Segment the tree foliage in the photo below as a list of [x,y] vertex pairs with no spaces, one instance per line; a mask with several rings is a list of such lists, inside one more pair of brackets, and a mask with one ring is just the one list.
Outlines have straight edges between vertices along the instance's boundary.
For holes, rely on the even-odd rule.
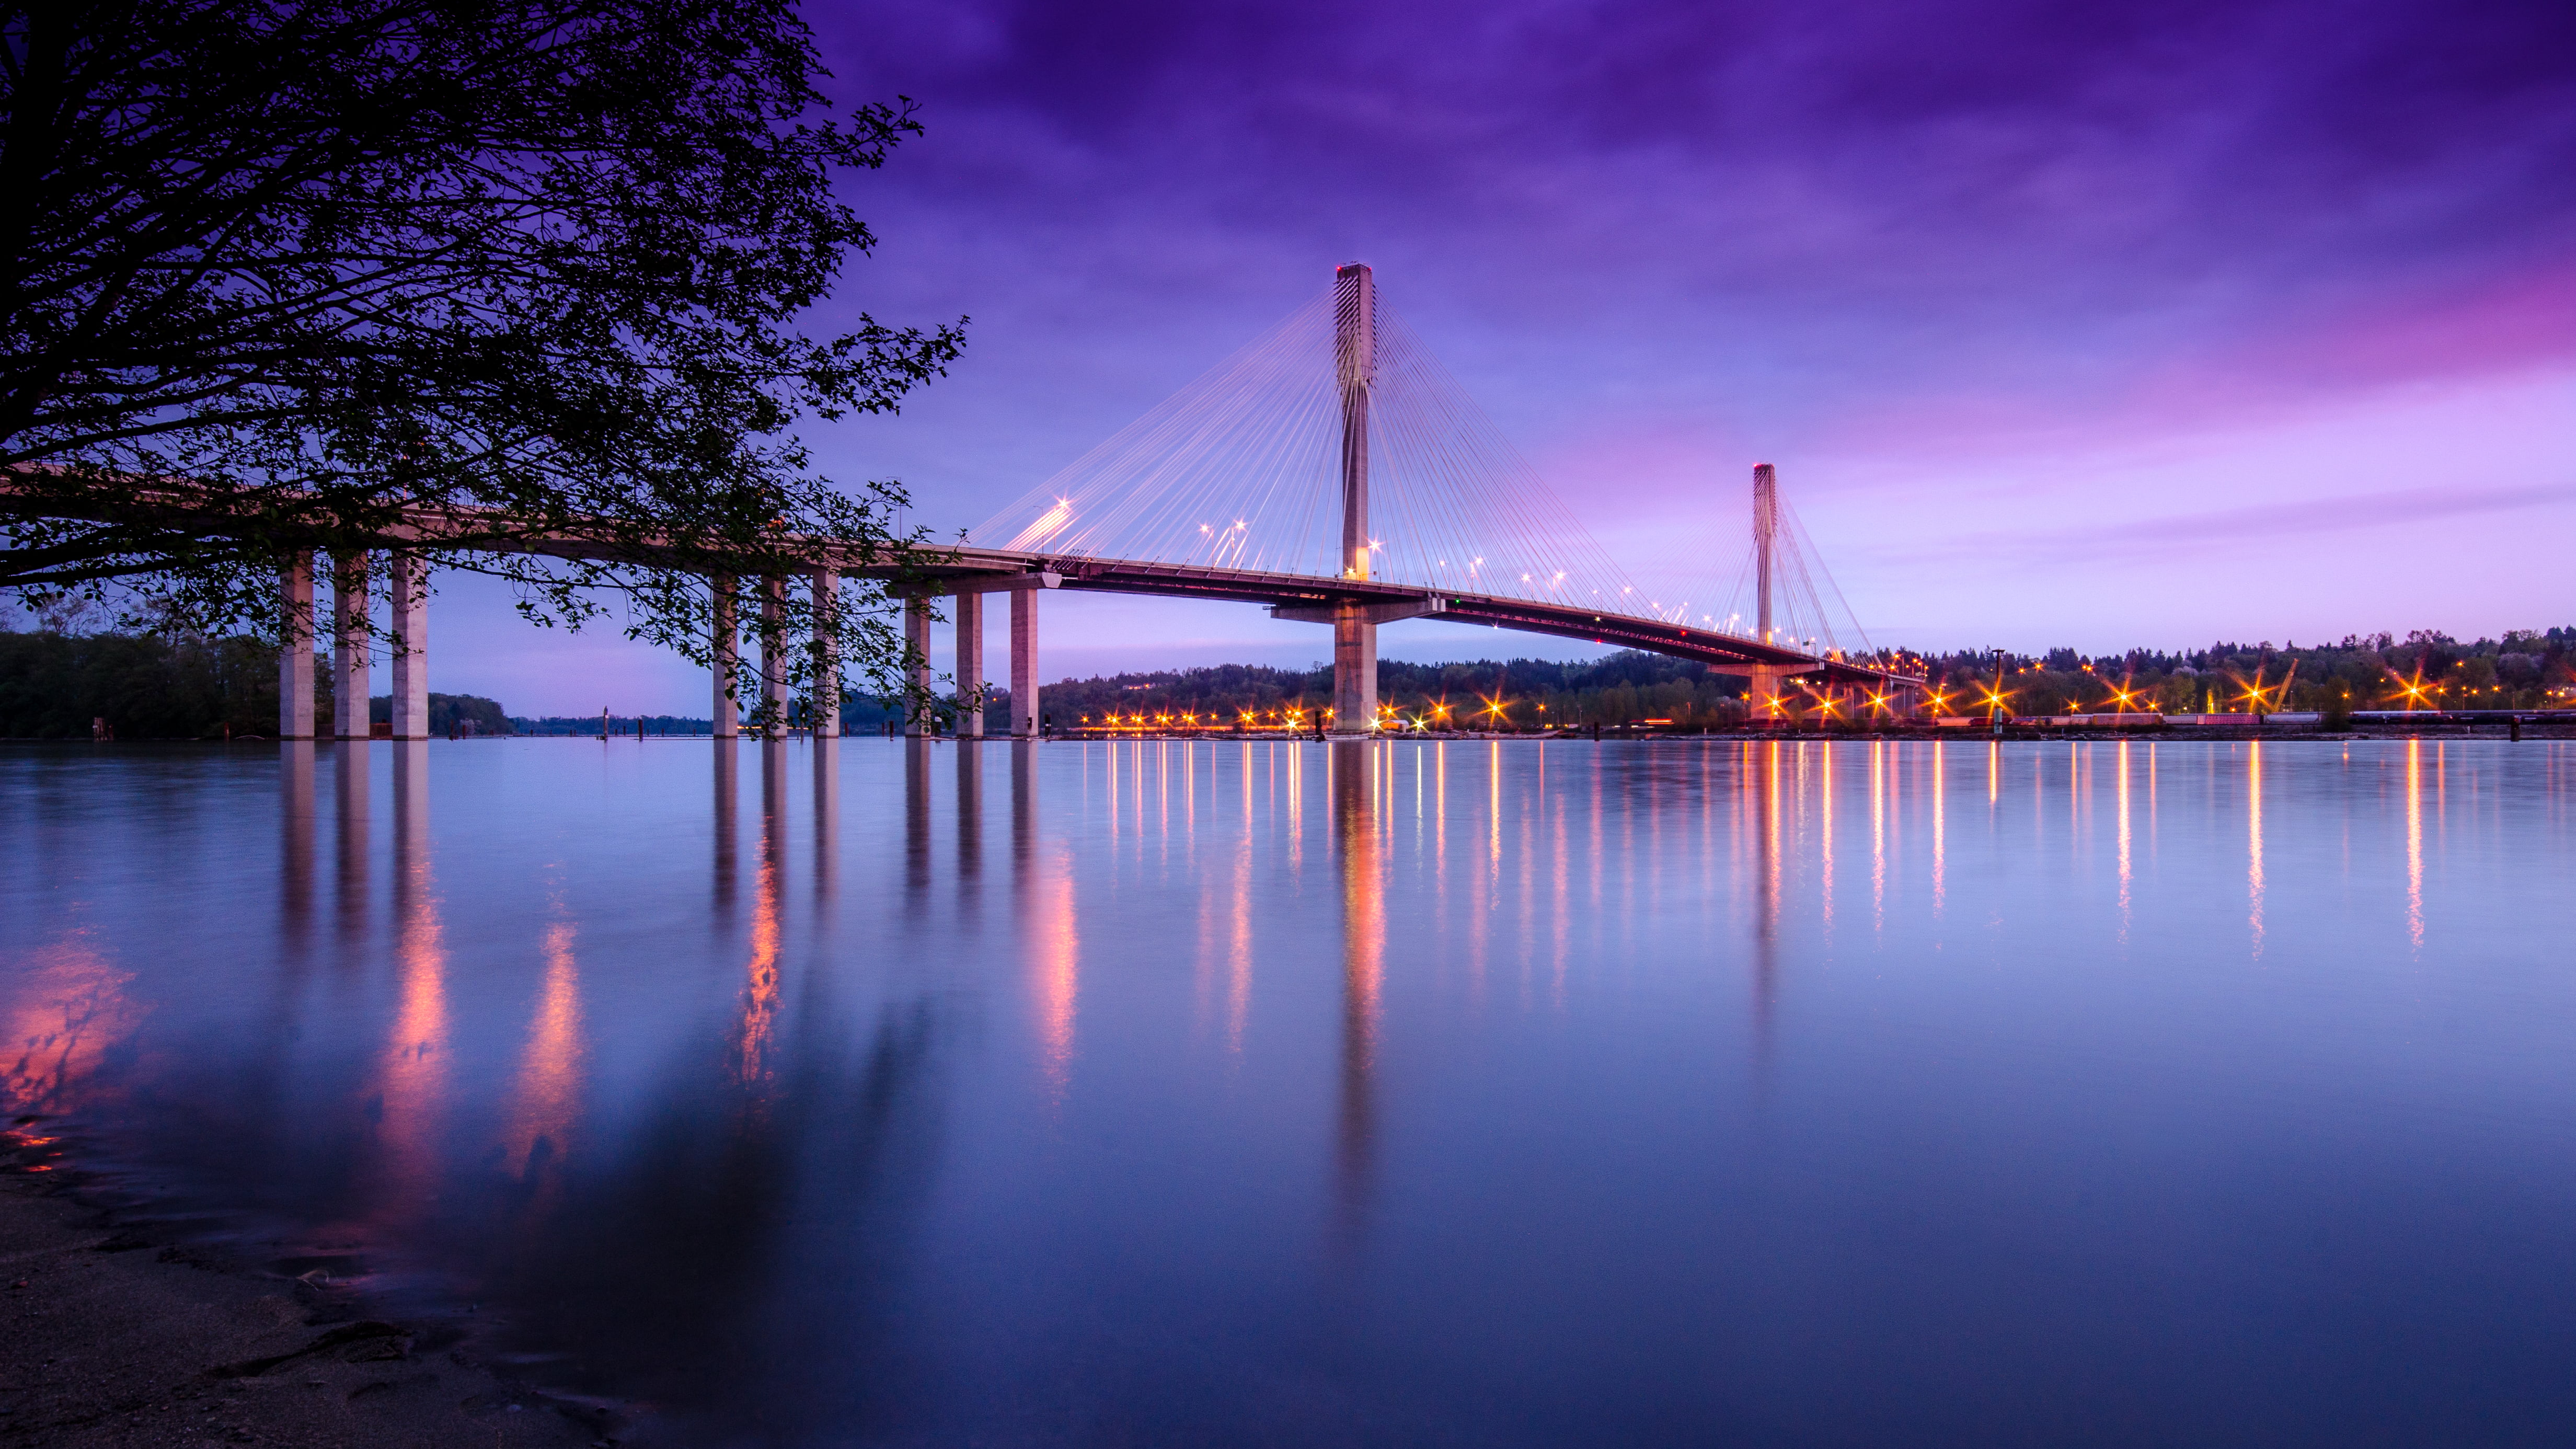
[[[289,553],[397,548],[512,581],[531,621],[577,626],[623,595],[631,632],[706,661],[712,575],[789,575],[810,566],[819,544],[854,562],[900,558],[890,482],[845,489],[813,474],[797,421],[887,411],[958,355],[962,326],[897,327],[864,315],[827,336],[799,330],[872,234],[835,189],[919,130],[909,101],[829,113],[810,36],[784,0],[56,0],[0,10],[0,424],[0,582],[40,606],[70,592],[113,599],[129,623],[282,636],[276,569]],[[902,652],[879,593],[862,589],[846,610],[821,611],[796,592],[774,622],[743,612],[776,645],[822,619],[844,635],[839,652],[884,681]],[[805,682],[822,651],[790,651]]]

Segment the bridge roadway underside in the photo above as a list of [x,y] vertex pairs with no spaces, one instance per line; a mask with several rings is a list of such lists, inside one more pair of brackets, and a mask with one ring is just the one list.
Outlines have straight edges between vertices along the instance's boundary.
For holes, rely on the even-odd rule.
[[[1050,587],[1154,596],[1226,600],[1306,613],[1346,603],[1365,605],[1389,618],[1431,617],[1646,651],[1709,665],[1714,671],[1752,680],[1758,693],[1793,681],[1813,690],[1920,690],[1925,680],[1654,618],[1593,611],[1582,607],[1382,581],[1078,557],[964,546],[907,551],[895,559],[827,539],[781,539],[806,568],[886,581],[897,594],[918,596],[994,591],[1042,574]],[[455,509],[420,513],[389,529],[379,546],[396,551],[419,543],[652,563],[654,550],[580,530],[531,535],[495,515]],[[176,485],[162,499],[86,506],[58,495],[31,495],[0,480],[0,512],[184,525],[220,535],[237,522],[219,500]],[[401,654],[425,653],[425,621],[415,575],[410,611],[397,621]],[[426,733],[425,658],[409,659],[418,715],[401,734]],[[1034,615],[1015,609],[1015,631],[1026,613],[1030,638],[1014,644],[1015,673],[1024,663],[1034,687]],[[280,723],[283,738],[311,738],[312,723],[288,718]],[[309,558],[287,573],[300,578],[310,608]],[[343,735],[365,730],[362,713],[339,723]],[[284,711],[306,692],[283,686]],[[1014,719],[1015,733],[1035,733],[1037,721]],[[310,668],[310,643],[292,654]],[[363,624],[355,635],[339,630],[345,643],[364,639]],[[356,607],[365,609],[363,577]]]
[[[908,573],[939,580],[918,592],[943,592],[1005,577],[1042,573],[1060,576],[1062,589],[1232,601],[1284,609],[1319,609],[1343,602],[1421,608],[1418,615],[1646,651],[1705,664],[1719,673],[1754,679],[1795,680],[1826,687],[1921,688],[1924,680],[1839,660],[1824,659],[1758,641],[1647,617],[1602,613],[1574,606],[1394,583],[1120,560],[1052,557],[1040,554],[966,547],[944,552],[926,566],[917,560]],[[852,574],[890,574],[894,572],[860,566]]]

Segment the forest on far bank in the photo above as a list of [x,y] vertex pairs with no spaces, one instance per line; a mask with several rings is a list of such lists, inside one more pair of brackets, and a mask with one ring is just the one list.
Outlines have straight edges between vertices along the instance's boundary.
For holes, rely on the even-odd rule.
[[[1942,655],[1901,654],[1958,713],[1983,713],[1986,692],[2000,685],[2008,712],[2032,716],[2130,708],[2170,713],[2234,712],[2251,708],[2258,689],[2266,711],[2406,708],[2543,709],[2576,706],[2576,626],[2462,642],[2435,631],[2416,631],[2401,642],[2386,634],[2318,646],[2217,643],[2201,650],[2088,656],[2066,648],[2035,655],[1969,649]],[[1437,664],[1381,660],[1378,697],[1402,716],[1438,727],[1535,729],[1664,720],[1679,728],[1728,726],[1747,718],[1744,682],[1702,665],[1626,650],[1595,661],[1498,660]],[[1042,706],[1059,728],[1097,726],[1113,715],[1150,724],[1187,717],[1240,721],[1246,713],[1268,728],[1331,704],[1331,667],[1320,664],[1304,670],[1238,665],[1127,673],[1045,685]]]
[[[194,634],[39,633],[0,633],[0,737],[26,739],[88,739],[98,719],[120,740],[273,738],[280,717],[277,651],[247,636],[211,640]],[[499,703],[475,695],[430,694],[430,732],[441,735],[470,720],[479,734],[507,734],[511,727]],[[317,655],[314,716],[326,734],[334,717],[334,690],[327,656]],[[371,699],[371,720],[390,720],[390,698]]]
[[[2036,715],[2131,708],[2177,714],[2253,709],[2328,713],[2377,708],[2535,709],[2576,707],[2576,626],[2463,642],[2434,631],[2346,638],[2328,646],[2216,643],[2202,650],[2087,656],[2065,648],[2034,656],[1971,650],[1903,657],[1930,678],[1950,711],[1982,714],[1987,690],[2000,686],[2010,713]],[[0,738],[87,738],[99,718],[122,740],[273,736],[278,712],[276,653],[253,639],[67,632],[0,632]],[[1667,721],[1677,728],[1722,727],[1747,717],[1743,681],[1692,663],[1629,650],[1588,662],[1524,659],[1439,663],[1381,660],[1379,698],[1404,718],[1436,727],[1538,729]],[[1193,717],[1278,727],[1331,704],[1331,668],[1321,664],[1303,670],[1241,664],[1127,673],[1045,684],[1041,707],[1058,730],[1097,726],[1113,715],[1153,725]],[[431,733],[471,719],[478,734],[592,732],[596,717],[510,720],[498,702],[474,696],[431,694]],[[889,715],[881,702],[854,696],[844,702],[849,729],[877,731]],[[333,718],[331,669],[316,660],[316,720]],[[1006,729],[1007,694],[996,687],[987,693],[988,731]],[[695,734],[705,723],[654,716],[647,728]],[[390,718],[385,698],[375,698],[371,718]],[[634,716],[618,715],[615,728],[632,731]]]

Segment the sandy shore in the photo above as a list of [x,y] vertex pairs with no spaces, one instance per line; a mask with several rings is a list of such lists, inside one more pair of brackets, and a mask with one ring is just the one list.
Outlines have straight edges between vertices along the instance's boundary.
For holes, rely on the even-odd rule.
[[0,1445],[44,1445],[51,1449],[259,1444],[289,1446],[548,1446],[616,1444],[629,1435],[615,1414],[542,1396],[478,1363],[469,1340],[455,1329],[369,1319],[364,1304],[156,1237],[150,1229],[122,1226],[48,1173],[0,1173]]

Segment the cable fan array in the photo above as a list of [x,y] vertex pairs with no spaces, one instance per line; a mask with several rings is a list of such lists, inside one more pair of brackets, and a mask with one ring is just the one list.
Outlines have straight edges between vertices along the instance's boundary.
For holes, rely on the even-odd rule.
[[[1340,574],[1340,463],[1343,408],[1336,367],[1334,293],[1328,288],[1263,335],[967,535],[977,543],[1062,557],[1139,559],[1226,569],[1324,576]],[[1369,411],[1370,577],[1389,582],[1639,613],[1635,588],[1421,341],[1380,299],[1375,309],[1377,348]]]
[[[1791,503],[1774,491],[1770,642],[1818,657],[1858,660],[1875,652]],[[1688,582],[1665,586],[1672,594],[1704,596],[1715,581],[1702,572],[1706,561],[1740,551],[1740,562],[1721,605],[1713,609],[1657,603],[1654,611],[1673,622],[1754,639],[1761,638],[1758,500],[1743,512],[1730,508],[1714,511],[1707,526],[1686,537],[1666,565],[1652,576]]]

